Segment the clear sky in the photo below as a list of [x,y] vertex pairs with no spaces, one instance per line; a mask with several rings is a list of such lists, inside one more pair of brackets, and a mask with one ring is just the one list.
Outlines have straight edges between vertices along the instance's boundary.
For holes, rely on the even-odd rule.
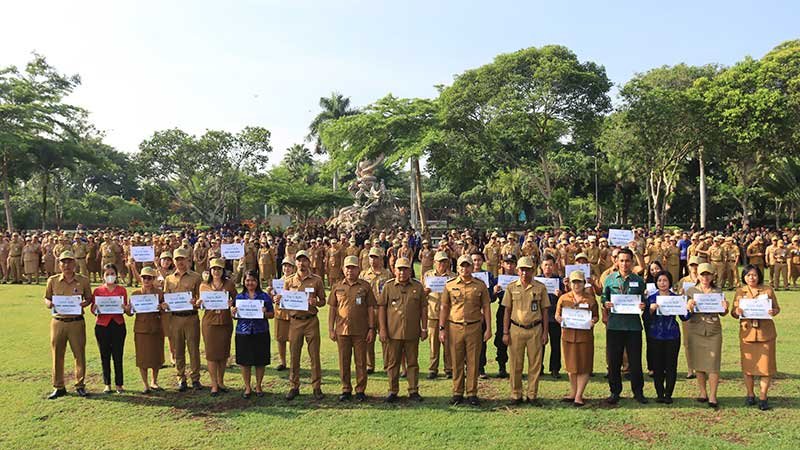
[[95,124],[107,133],[106,142],[129,153],[156,130],[177,127],[198,135],[206,129],[237,131],[247,125],[264,126],[272,132],[274,152],[270,162],[278,163],[286,147],[304,140],[309,123],[318,111],[318,99],[336,90],[351,98],[355,106],[367,104],[389,93],[404,97],[435,97],[434,85],[450,83],[454,75],[491,61],[495,55],[532,46],[560,44],[570,47],[582,59],[603,64],[614,84],[623,84],[634,74],[661,65],[719,63],[729,65],[748,55],[758,58],[784,40],[800,38],[800,1],[701,1],[467,1],[379,1],[232,0],[156,1],[5,0],[0,6],[0,66],[25,64],[33,50],[42,54],[62,72],[80,74],[84,83],[69,100],[88,109]]

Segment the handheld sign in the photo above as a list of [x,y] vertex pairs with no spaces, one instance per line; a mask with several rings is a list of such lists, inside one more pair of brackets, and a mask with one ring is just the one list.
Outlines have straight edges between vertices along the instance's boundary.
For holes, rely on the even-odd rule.
[[591,329],[591,324],[592,316],[591,311],[587,309],[571,308],[562,308],[561,312],[562,322],[562,328],[585,330]]
[[683,292],[685,292],[690,288],[695,286],[696,284],[697,283],[689,282],[684,282],[682,285]]
[[203,302],[202,304],[204,309],[209,310],[224,310],[229,308],[228,301],[229,295],[227,291],[200,291],[200,298]]
[[612,246],[622,247],[627,246],[628,243],[634,240],[634,232],[631,230],[609,229],[608,237],[609,245]]
[[236,299],[237,317],[243,319],[264,319],[263,305],[263,301],[259,300],[245,299]]
[[647,283],[646,286],[647,295],[649,296],[658,291],[658,288],[656,287],[656,283]]
[[656,302],[658,306],[657,311],[659,315],[666,316],[679,316],[686,315],[687,311],[687,301],[685,296],[656,296]]
[[153,313],[158,312],[159,306],[158,296],[155,294],[141,294],[139,295],[133,295],[130,297],[132,309],[136,314],[147,313]]
[[445,285],[447,281],[447,277],[442,277],[435,276],[431,277],[425,277],[425,285],[434,293],[441,293],[444,291]]
[[507,286],[512,282],[518,280],[519,277],[516,275],[507,275],[503,274],[498,276],[498,284],[501,288],[502,290],[506,290]]
[[65,315],[82,315],[82,308],[80,305],[82,301],[82,297],[79,295],[68,296],[54,295],[52,298],[53,308],[56,314]]
[[308,311],[309,307],[309,293],[301,291],[294,291],[286,290],[282,292],[281,305],[282,309],[290,310]]
[[545,285],[548,293],[549,294],[555,295],[559,287],[559,278],[538,277],[534,277],[534,281],[535,280]]
[[484,271],[480,271],[482,272],[476,272],[472,274],[472,276],[483,281],[487,288],[489,287],[489,276],[488,272]]
[[123,314],[123,296],[95,296],[95,304],[97,308],[99,314]]
[[164,299],[168,306],[170,312],[175,312],[186,311],[190,311],[194,309],[194,307],[191,303],[192,296],[191,292],[179,292],[175,293],[164,293]]
[[770,316],[768,311],[772,309],[772,301],[767,295],[761,295],[754,299],[748,298],[743,298],[739,300],[739,306],[742,310],[743,313],[739,319],[751,319],[772,320],[772,316]]
[[223,258],[227,260],[236,260],[240,259],[244,257],[244,248],[243,244],[239,243],[234,243],[230,244],[221,244],[221,253]]
[[585,278],[591,278],[591,269],[589,264],[575,264],[571,265],[565,265],[565,278],[568,279],[571,272],[579,270],[584,273]]
[[641,314],[640,304],[642,298],[638,295],[620,294],[611,294],[611,301],[613,305],[611,312],[615,314],[625,314],[629,315],[634,314],[638,315]]
[[131,255],[135,262],[153,262],[155,259],[154,251],[154,247],[150,246],[131,246],[130,249]]
[[281,279],[273,279],[272,282],[272,286],[276,294],[280,294],[283,292],[285,284],[285,280]]
[[707,294],[699,293],[695,293],[692,298],[695,302],[695,312],[700,313],[724,313],[725,311],[723,304],[722,304],[724,297],[722,293],[711,293]]

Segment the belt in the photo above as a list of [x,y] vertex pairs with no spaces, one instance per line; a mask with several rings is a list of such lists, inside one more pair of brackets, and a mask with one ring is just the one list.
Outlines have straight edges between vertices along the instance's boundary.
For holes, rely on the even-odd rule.
[[457,322],[450,320],[448,321],[451,323],[457,325],[462,325],[464,326],[473,324],[481,322],[481,320],[479,320],[468,322]]
[[516,326],[525,329],[532,329],[537,326],[538,326],[543,322],[540,320],[535,321],[531,324],[527,325],[523,325],[516,322],[512,320],[511,323]]
[[18,257],[21,257],[21,253],[20,255],[10,255],[8,256],[14,258]]
[[290,316],[291,319],[302,320],[307,320],[317,316],[314,314],[311,315],[303,316]]
[[724,262],[721,260],[713,260],[712,258],[711,262],[718,263]]
[[78,321],[83,321],[85,317],[81,316],[76,317],[65,318],[59,317],[53,317],[53,319],[66,323]]
[[194,311],[182,311],[172,312],[173,317],[174,316],[185,317],[196,315],[198,314],[196,310],[192,310]]

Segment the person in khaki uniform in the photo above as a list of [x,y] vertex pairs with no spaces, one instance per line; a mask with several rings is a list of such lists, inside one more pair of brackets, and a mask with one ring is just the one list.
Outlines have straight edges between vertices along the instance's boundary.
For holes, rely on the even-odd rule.
[[745,252],[748,259],[748,263],[757,266],[764,274],[765,264],[765,250],[763,244],[763,240],[761,236],[757,236],[753,242],[749,245],[747,247]]
[[7,235],[2,235],[0,238],[0,280],[3,284],[7,283],[9,278],[8,263],[8,259],[10,248],[9,241]]
[[342,279],[342,270],[341,264],[343,251],[337,244],[337,239],[331,239],[331,245],[326,252],[326,260],[325,271],[328,276],[328,281],[330,287]]
[[359,254],[361,249],[356,245],[356,239],[354,238],[350,238],[348,242],[349,242],[349,246],[344,249],[344,252],[345,258],[349,256],[356,256],[356,258]]
[[[722,241],[722,236],[717,236],[713,238],[712,246],[707,249],[708,259],[717,275],[718,273],[720,278],[723,276],[725,268],[725,251],[721,245]],[[719,287],[723,287],[721,283]]]
[[87,239],[86,258],[87,268],[93,282],[97,282],[99,278],[102,278],[101,274],[102,268],[100,265],[100,252],[99,245],[95,240],[94,235],[89,235]]
[[312,241],[312,246],[308,251],[310,256],[312,272],[324,280],[326,255],[326,249],[322,243],[321,239],[318,238]]
[[[679,295],[684,295],[688,289],[695,286],[699,282],[699,277],[697,272],[700,262],[700,258],[696,256],[691,256],[688,261],[688,266],[689,274],[678,281],[675,286],[675,292]],[[690,348],[688,343],[687,322],[681,320],[682,338],[682,343],[687,366],[687,372],[686,379],[696,379],[696,374],[691,364],[692,359],[690,355]]]
[[385,285],[378,301],[380,334],[380,338],[386,347],[386,368],[389,381],[389,391],[385,401],[390,404],[398,400],[400,367],[404,358],[407,364],[407,375],[409,400],[422,401],[418,391],[418,377],[419,373],[418,354],[419,341],[427,338],[426,320],[427,316],[426,299],[422,284],[411,277],[411,261],[407,258],[397,258],[394,267],[395,278],[388,280]]
[[[469,256],[463,255],[457,260],[458,276],[447,282],[440,300],[441,306],[439,318],[439,341],[444,344],[449,338],[451,355],[453,359],[453,397],[450,402],[455,405],[464,402],[465,382],[466,374],[466,394],[471,405],[476,406],[480,404],[477,394],[477,385],[482,338],[484,343],[492,337],[490,298],[487,286],[482,281],[472,277],[472,262]],[[485,325],[485,331],[481,337],[482,321]]]
[[[386,282],[392,278],[392,274],[389,270],[384,268],[384,253],[381,247],[376,245],[371,248],[369,255],[369,260],[370,266],[360,274],[360,277],[369,283],[377,300],[379,298]],[[375,365],[375,340],[367,344],[367,373],[370,374],[374,373]],[[384,370],[386,370],[386,352],[385,345],[382,343],[382,349],[384,364]],[[378,325],[378,309],[374,310],[374,323]]]
[[[289,311],[290,319],[289,339],[291,360],[289,377],[290,389],[286,396],[286,400],[291,400],[299,395],[300,379],[300,361],[304,339],[307,343],[309,356],[311,364],[311,381],[314,399],[319,400],[324,398],[321,388],[321,381],[322,375],[320,357],[320,329],[318,315],[319,308],[326,304],[322,279],[311,272],[310,265],[310,259],[306,250],[300,250],[296,254],[297,273],[285,280],[284,291],[303,291],[308,293],[308,311],[301,311],[293,310]],[[279,301],[282,295],[277,295]]]
[[[437,252],[434,257],[436,267],[423,273],[423,283],[425,292],[427,296],[427,322],[428,334],[436,337],[438,328],[440,309],[440,301],[441,293],[432,292],[427,285],[427,281],[428,277],[446,277],[449,279],[453,278],[457,275],[449,270],[449,258],[445,252]],[[452,359],[449,347],[449,339],[446,338],[444,344],[433,338],[430,341],[430,352],[428,372],[428,379],[434,379],[438,376],[438,372],[440,359],[440,350],[443,349],[444,357],[444,370],[447,378],[452,378]]]
[[194,310],[170,312],[170,327],[175,353],[175,365],[179,391],[184,393],[187,389],[186,360],[186,351],[188,346],[190,362],[190,378],[192,382],[192,387],[196,390],[202,389],[200,382],[200,352],[199,348],[201,333],[197,302],[199,298],[199,291],[202,280],[201,275],[189,270],[189,255],[185,250],[179,248],[173,253],[176,270],[164,279],[164,294],[186,292],[191,293],[191,302],[194,306]]
[[356,375],[356,399],[361,402],[366,400],[365,390],[367,384],[366,361],[366,353],[367,343],[373,341],[375,337],[374,309],[378,307],[376,299],[369,282],[359,278],[360,269],[357,255],[350,255],[345,258],[344,265],[345,278],[331,288],[327,302],[330,307],[329,318],[329,333],[331,340],[335,341],[338,347],[340,376],[342,383],[342,393],[339,398],[340,402],[350,400],[353,388],[351,381],[351,359],[355,359]]
[[664,240],[662,249],[663,261],[665,263],[664,268],[666,270],[671,274],[673,280],[678,280],[680,277],[680,250],[677,246],[677,238],[674,234]]
[[[51,320],[51,347],[53,359],[52,376],[54,390],[47,399],[56,399],[67,394],[64,379],[64,360],[68,343],[75,359],[75,383],[76,393],[82,397],[86,397],[85,382],[86,361],[85,356],[86,335],[84,318],[82,314],[76,315],[64,315],[55,310]],[[60,274],[51,276],[48,280],[44,297],[45,305],[48,309],[54,309],[53,296],[80,296],[82,300],[80,306],[84,308],[93,302],[92,290],[88,278],[75,273],[76,263],[72,251],[64,251],[59,256]]]
[[727,236],[723,245],[725,259],[724,272],[719,285],[724,288],[729,287],[732,289],[737,288],[741,286],[739,278],[737,276],[738,267],[740,256],[740,252],[739,248],[734,241],[733,237]]
[[[290,319],[289,311],[280,307],[280,300],[277,296],[279,293],[270,285],[269,289],[270,295],[273,300],[274,308],[275,339],[278,344],[278,349],[279,363],[275,370],[282,371],[287,368],[286,352],[289,339]],[[282,279],[284,282],[296,272],[296,262],[291,258],[285,258],[282,262]]]
[[775,282],[776,276],[774,263],[774,253],[777,248],[778,239],[775,235],[771,239],[771,244],[767,246],[764,252],[765,264],[769,268],[770,278],[770,284],[773,288],[776,288]]
[[796,235],[791,238],[791,244],[788,250],[789,254],[788,261],[788,267],[789,277],[793,288],[798,288],[797,281],[800,276],[800,236]]
[[765,296],[772,301],[772,308],[767,312],[773,318],[779,314],[780,310],[774,290],[763,284],[763,276],[755,266],[748,265],[743,270],[743,279],[746,286],[737,288],[731,311],[732,318],[740,320],[739,328],[741,364],[747,394],[746,405],[751,406],[756,405],[754,390],[754,376],[760,376],[759,408],[763,411],[770,409],[767,399],[767,394],[773,377],[777,374],[776,361],[776,341],[777,333],[773,320],[753,319],[742,318],[743,312],[740,306],[740,300],[744,298],[753,299]]
[[361,250],[358,257],[360,266],[362,272],[366,270],[370,267],[369,254],[372,248],[372,242],[368,239],[364,242],[364,246]]
[[9,254],[7,260],[7,264],[9,276],[6,278],[13,281],[13,283],[18,284],[22,282],[23,265],[22,258],[22,253],[25,243],[18,233],[13,233],[12,238],[9,244]]
[[29,284],[39,284],[39,275],[40,249],[37,243],[36,244],[30,236],[25,239],[25,244],[22,250],[22,255],[24,283]]
[[776,248],[774,249],[772,258],[773,264],[773,271],[774,277],[772,285],[775,290],[780,288],[781,281],[783,281],[784,289],[789,290],[788,269],[789,252],[787,249],[782,239],[779,239],[776,244]]
[[267,240],[262,238],[258,252],[258,261],[259,275],[264,286],[271,286],[272,281],[276,275],[276,259],[273,248],[268,244]]
[[[226,292],[228,300],[228,308],[220,310],[213,310],[205,309],[201,323],[201,332],[203,340],[208,371],[211,381],[211,396],[217,396],[219,392],[226,393],[228,389],[224,382],[225,366],[231,354],[231,340],[234,327],[230,307],[234,305],[237,294],[236,285],[231,279],[224,276],[225,261],[221,259],[210,260],[210,275],[199,287],[200,293],[207,291]],[[180,248],[175,252],[186,252],[186,248]],[[197,304],[203,307],[203,300],[199,299]]]
[[493,276],[497,277],[501,254],[501,246],[498,242],[498,232],[492,232],[489,242],[485,245],[483,250],[485,259],[486,259],[487,269]]
[[88,277],[89,275],[88,265],[86,259],[88,251],[87,250],[87,245],[84,241],[82,235],[80,235],[75,237],[75,241],[72,245],[72,250],[75,257],[78,268],[81,275]]
[[208,271],[208,265],[209,259],[208,255],[209,251],[209,248],[206,244],[205,238],[201,236],[195,244],[193,252],[192,251],[193,256],[194,270],[198,273],[202,273]]
[[420,273],[424,274],[433,269],[434,263],[435,263],[434,258],[436,252],[431,248],[429,240],[426,239],[422,241],[422,247],[419,252],[420,265],[421,267]]
[[509,284],[506,289],[502,303],[505,308],[503,324],[503,343],[509,346],[510,368],[510,381],[512,393],[512,405],[522,405],[522,372],[526,354],[528,359],[527,398],[530,403],[540,405],[538,398],[538,386],[542,363],[541,353],[548,340],[548,310],[550,303],[546,287],[541,283],[533,279],[535,265],[530,257],[521,257],[517,264],[519,279]]

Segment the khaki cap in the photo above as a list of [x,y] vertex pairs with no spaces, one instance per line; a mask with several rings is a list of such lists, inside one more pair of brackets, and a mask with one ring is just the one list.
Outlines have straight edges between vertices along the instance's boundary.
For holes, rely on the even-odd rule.
[[147,266],[143,267],[140,273],[140,276],[145,277],[143,276],[156,277],[158,276],[157,272],[154,267]]
[[62,252],[61,252],[58,259],[61,261],[65,260],[70,259],[74,260],[75,259],[74,255],[72,251],[67,250]]
[[459,267],[465,264],[466,263],[470,265],[472,265],[472,261],[469,256],[463,255],[459,257],[457,261],[457,264]]
[[528,256],[523,256],[525,257],[520,258],[518,262],[517,263],[517,267],[520,268],[533,268],[534,264],[532,258]]
[[702,274],[707,273],[716,274],[714,268],[711,264],[707,263],[703,263],[699,265],[698,270],[698,274]]
[[225,260],[224,260],[220,258],[215,258],[210,261],[209,268],[216,268],[214,267],[223,268],[224,270],[225,264]]
[[187,258],[189,257],[189,253],[188,249],[182,248],[177,248],[173,254],[174,259],[181,258]]
[[575,281],[580,281],[585,282],[585,274],[580,270],[573,270],[568,277],[570,282]]
[[304,257],[310,260],[310,259],[306,251],[305,250],[301,250],[296,253],[295,258],[297,260],[299,260],[300,257]]
[[439,261],[448,260],[449,258],[446,252],[440,251],[438,252],[436,252],[434,256],[434,261],[438,262]]
[[701,259],[697,256],[693,256],[689,258],[689,260],[688,264],[691,265],[700,265],[701,263]]
[[282,262],[282,265],[290,265],[294,267],[296,266],[295,260],[293,258],[289,257],[285,258],[284,258]]
[[383,251],[381,247],[372,247],[368,253],[369,257],[377,257],[382,258],[384,255]]
[[359,267],[360,265],[358,259],[358,257],[354,256],[349,256],[344,259],[344,267]]
[[169,251],[165,251],[160,254],[160,258],[158,259],[173,259],[173,254]]
[[407,258],[401,257],[403,258],[398,258],[395,263],[395,268],[410,268],[411,264],[408,258]]
[[576,260],[579,259],[583,258],[589,260],[588,255],[582,252],[580,253],[578,253],[575,257]]

